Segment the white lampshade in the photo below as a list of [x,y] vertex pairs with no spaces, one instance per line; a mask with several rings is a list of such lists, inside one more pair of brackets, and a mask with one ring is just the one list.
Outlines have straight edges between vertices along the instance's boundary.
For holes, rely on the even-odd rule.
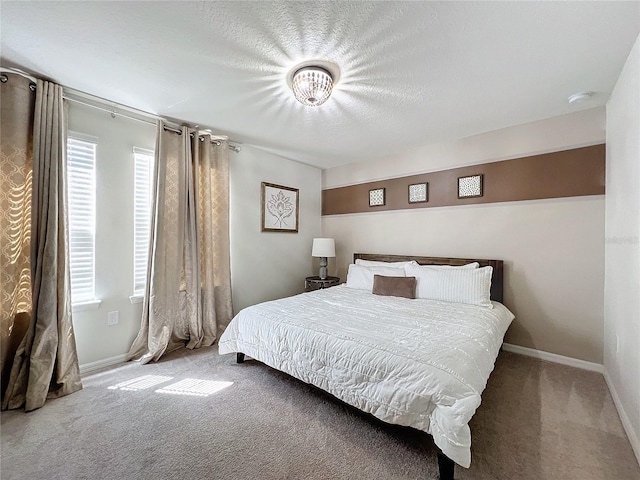
[[333,238],[313,238],[312,257],[335,257],[335,243]]

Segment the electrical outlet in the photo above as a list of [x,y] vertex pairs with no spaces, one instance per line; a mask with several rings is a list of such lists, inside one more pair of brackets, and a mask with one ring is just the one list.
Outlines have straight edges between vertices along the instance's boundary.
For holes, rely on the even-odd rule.
[[118,324],[119,320],[119,312],[117,311],[110,311],[112,312],[108,312],[107,319],[107,325],[111,326],[114,325]]

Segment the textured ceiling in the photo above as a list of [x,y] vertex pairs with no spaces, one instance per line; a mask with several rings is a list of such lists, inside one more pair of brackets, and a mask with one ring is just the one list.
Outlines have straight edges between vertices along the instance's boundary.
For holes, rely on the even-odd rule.
[[[240,142],[323,168],[383,157],[431,143],[458,138],[605,104],[640,29],[640,2],[150,2],[16,2],[4,0],[0,3],[2,64],[17,66],[72,88],[153,113],[209,127]],[[286,84],[286,74],[297,64],[310,58],[334,62],[341,68],[341,78],[331,98],[322,107],[307,108],[296,102]],[[571,106],[566,99],[571,94],[585,89],[596,93],[588,102]]]

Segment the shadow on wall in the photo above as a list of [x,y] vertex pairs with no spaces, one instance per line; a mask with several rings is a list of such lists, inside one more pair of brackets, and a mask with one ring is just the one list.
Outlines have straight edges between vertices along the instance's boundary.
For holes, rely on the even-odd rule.
[[[514,313],[515,318],[505,337],[507,343],[591,362],[602,363],[602,334],[597,330],[598,322],[597,313],[582,304],[589,305],[593,303],[591,298],[581,298],[558,281],[544,282],[545,272],[553,272],[556,265],[542,258],[533,266],[516,268],[511,262],[505,262],[505,281],[504,285],[505,305]],[[537,278],[538,282],[532,285],[529,278]]]
[[[538,348],[532,336],[525,326],[534,322],[538,331],[544,331],[551,338],[558,334],[556,326],[552,324],[537,298],[535,292],[530,288],[525,269],[515,269],[512,261],[504,262],[504,305],[516,316],[506,334],[504,342],[533,349]],[[520,312],[526,312],[526,318],[522,317]]]

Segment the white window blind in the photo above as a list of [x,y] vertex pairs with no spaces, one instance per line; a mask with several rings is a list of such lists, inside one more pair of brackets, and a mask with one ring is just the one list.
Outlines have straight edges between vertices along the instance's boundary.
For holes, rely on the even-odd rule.
[[152,184],[154,161],[154,152],[135,147],[134,152],[135,174],[134,197],[134,295],[143,295],[146,287],[148,258],[151,223],[152,189]]
[[95,300],[95,212],[96,197],[95,170],[97,143],[69,136],[67,142],[67,175],[69,230],[69,243],[71,290],[71,297],[74,304]]

